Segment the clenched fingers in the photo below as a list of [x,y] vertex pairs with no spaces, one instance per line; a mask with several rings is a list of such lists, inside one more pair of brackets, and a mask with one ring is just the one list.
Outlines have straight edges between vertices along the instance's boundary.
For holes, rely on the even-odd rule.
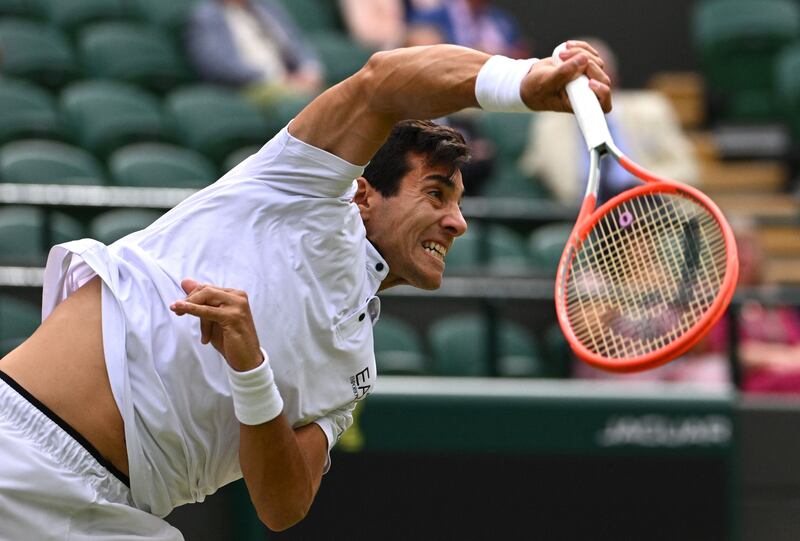
[[203,344],[211,343],[225,358],[231,366],[238,370],[246,370],[260,363],[263,358],[259,350],[259,343],[246,292],[229,288],[221,288],[207,284],[200,284],[192,280],[184,280],[181,287],[188,293],[186,298],[175,301],[169,308],[178,316],[189,314],[200,319],[201,331],[201,340]]

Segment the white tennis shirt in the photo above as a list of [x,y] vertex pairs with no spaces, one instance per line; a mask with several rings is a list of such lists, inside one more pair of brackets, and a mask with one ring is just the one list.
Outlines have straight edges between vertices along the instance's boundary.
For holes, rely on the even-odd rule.
[[371,328],[381,309],[375,293],[388,272],[387,264],[368,241],[357,207],[350,202],[361,168],[296,139],[285,128],[263,148],[212,185],[188,198],[146,229],[126,237],[108,247],[89,238],[55,246],[48,257],[43,295],[43,316],[94,275],[101,276],[104,352],[113,393],[124,420],[132,494],[136,507],[165,517],[175,506],[200,500],[241,475],[238,457],[239,425],[234,415],[223,357],[210,345],[201,345],[199,320],[190,316],[177,317],[168,306],[185,295],[179,284],[183,278],[247,291],[261,344],[268,353],[289,422],[296,427],[316,421],[328,437],[329,449],[352,421],[353,404],[374,388],[376,375]]

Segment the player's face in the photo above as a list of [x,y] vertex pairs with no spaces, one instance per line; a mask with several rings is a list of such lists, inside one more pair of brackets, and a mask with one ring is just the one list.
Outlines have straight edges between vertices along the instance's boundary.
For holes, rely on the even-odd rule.
[[464,191],[461,173],[457,170],[453,175],[445,166],[427,166],[420,157],[410,156],[412,170],[402,179],[398,192],[393,196],[386,198],[373,189],[367,208],[359,204],[369,239],[387,261],[390,272],[382,284],[382,289],[396,285],[407,284],[423,289],[435,289],[440,286],[445,266],[446,254],[456,237],[463,235],[468,227],[459,208]]

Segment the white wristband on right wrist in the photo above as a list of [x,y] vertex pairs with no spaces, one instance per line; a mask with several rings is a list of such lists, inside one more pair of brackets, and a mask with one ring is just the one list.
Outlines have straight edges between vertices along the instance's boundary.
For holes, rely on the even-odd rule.
[[520,91],[522,81],[532,67],[539,59],[535,58],[516,60],[500,55],[494,55],[481,68],[476,79],[475,90],[476,99],[483,110],[498,112],[526,112],[530,111],[521,98]]
[[258,367],[248,371],[240,372],[227,365],[227,374],[230,385],[236,418],[244,425],[259,425],[274,419],[283,411],[283,401],[274,381],[274,375],[269,363],[268,355],[262,348],[261,350],[264,360]]

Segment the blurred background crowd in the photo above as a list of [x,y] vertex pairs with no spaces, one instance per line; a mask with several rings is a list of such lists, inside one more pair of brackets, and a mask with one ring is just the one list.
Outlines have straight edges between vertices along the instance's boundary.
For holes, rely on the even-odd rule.
[[[107,243],[146,226],[190,191],[209,184],[256,150],[316,95],[358,70],[375,51],[407,46],[452,43],[517,58],[548,55],[553,45],[537,38],[538,28],[520,24],[522,6],[475,0],[0,0],[0,354],[9,351],[35,328],[39,316],[37,284],[50,244],[90,235]],[[712,196],[735,224],[742,262],[740,290],[728,315],[695,350],[665,368],[625,378],[687,381],[716,386],[736,385],[749,392],[800,392],[800,197],[796,181],[800,135],[800,5],[793,0],[702,0],[694,3],[687,21],[694,58],[691,69],[653,71],[644,83],[626,86],[616,48],[630,51],[637,43],[606,40],[602,28],[582,36],[600,50],[615,88],[614,109],[608,116],[609,127],[622,150],[653,171],[698,186]],[[448,254],[445,286],[438,297],[402,292],[387,295],[384,316],[375,329],[378,367],[383,374],[528,377],[532,378],[610,378],[574,361],[556,325],[551,292],[554,271],[581,197],[588,165],[576,123],[569,114],[493,114],[472,110],[438,120],[464,130],[475,157],[465,170],[467,233]],[[604,201],[634,182],[620,167],[605,169]]]

